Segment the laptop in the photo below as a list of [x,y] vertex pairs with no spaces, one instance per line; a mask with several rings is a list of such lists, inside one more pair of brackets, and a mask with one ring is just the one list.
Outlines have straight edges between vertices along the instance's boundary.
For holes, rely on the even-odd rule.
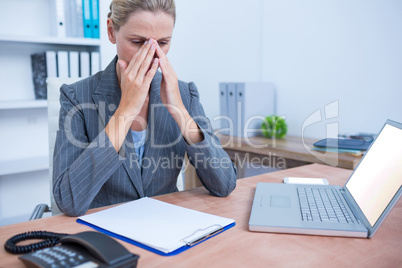
[[267,183],[257,183],[249,224],[249,231],[301,234],[368,238],[372,237],[400,197],[402,192],[402,124],[388,119],[382,129],[344,186]]

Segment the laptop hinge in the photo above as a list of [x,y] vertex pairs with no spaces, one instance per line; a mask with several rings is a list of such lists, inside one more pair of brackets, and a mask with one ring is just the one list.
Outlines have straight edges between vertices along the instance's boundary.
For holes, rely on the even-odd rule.
[[358,223],[359,224],[365,225],[364,224],[358,215],[352,202],[351,203],[347,197],[346,192],[343,187],[342,189],[341,187],[340,191],[344,199],[348,205],[350,209]]

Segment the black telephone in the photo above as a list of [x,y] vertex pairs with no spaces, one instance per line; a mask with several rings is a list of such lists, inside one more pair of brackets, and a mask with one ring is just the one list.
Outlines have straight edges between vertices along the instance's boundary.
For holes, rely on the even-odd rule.
[[38,251],[21,256],[18,258],[28,267],[38,268],[53,267],[136,267],[138,262],[139,256],[131,253],[115,240],[101,233],[89,231],[73,235],[65,236],[60,239],[61,245],[53,247],[42,249]]

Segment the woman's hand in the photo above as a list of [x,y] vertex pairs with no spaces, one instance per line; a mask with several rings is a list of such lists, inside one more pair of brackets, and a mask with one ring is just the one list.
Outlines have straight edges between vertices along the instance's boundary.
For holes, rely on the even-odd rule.
[[118,108],[106,127],[105,131],[114,147],[117,152],[119,151],[130,128],[134,120],[137,122],[142,123],[141,117],[139,115],[144,105],[149,99],[150,84],[158,68],[158,59],[154,59],[157,43],[155,40],[151,39],[146,43],[145,43],[136,54],[134,54],[129,64],[122,60],[119,60],[116,67],[121,91],[121,99]]
[[178,116],[185,108],[181,98],[180,92],[179,90],[178,79],[176,74],[168,59],[160,47],[158,45],[156,52],[159,59],[159,65],[161,69],[162,73],[162,79],[160,92],[162,101],[172,115],[174,117]]
[[182,101],[179,89],[178,80],[177,76],[170,63],[168,59],[160,47],[158,46],[156,50],[156,53],[159,59],[159,65],[161,69],[162,73],[161,89],[160,90],[161,95],[161,99],[164,104],[178,125],[180,129],[183,136],[188,144],[192,144],[197,143],[202,141],[204,137],[201,131],[198,126],[192,118],[185,107]]
[[134,116],[139,114],[148,96],[151,82],[158,68],[158,60],[154,58],[157,42],[151,38],[149,41],[144,44],[136,54],[134,54],[131,60],[128,64],[122,60],[118,60],[118,74],[121,91],[121,100],[118,109],[121,113],[127,116]]

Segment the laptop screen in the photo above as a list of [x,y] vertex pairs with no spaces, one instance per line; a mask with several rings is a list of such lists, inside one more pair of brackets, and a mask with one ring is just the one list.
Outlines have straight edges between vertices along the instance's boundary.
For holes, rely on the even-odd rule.
[[386,124],[346,184],[347,189],[355,200],[369,222],[373,228],[376,223],[392,199],[398,191],[402,184],[402,129]]

